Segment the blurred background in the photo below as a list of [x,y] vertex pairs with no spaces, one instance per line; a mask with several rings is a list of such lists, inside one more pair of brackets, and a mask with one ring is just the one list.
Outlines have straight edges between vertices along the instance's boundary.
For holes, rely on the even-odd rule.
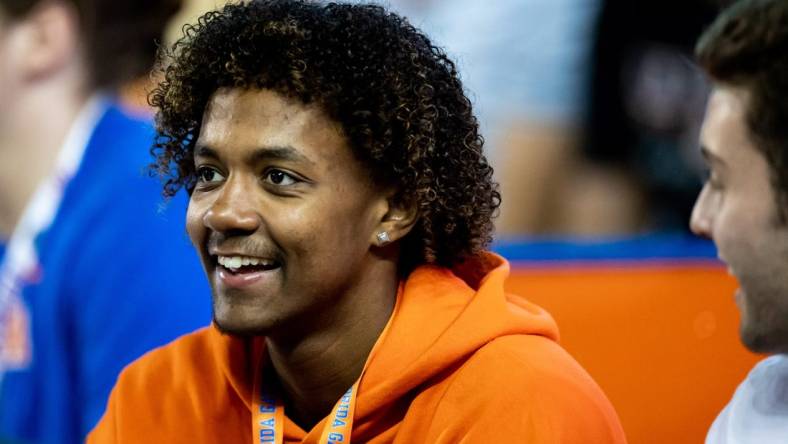
[[[758,357],[744,350],[737,338],[738,315],[731,298],[735,284],[716,260],[713,244],[690,235],[688,225],[691,209],[705,176],[697,144],[709,85],[693,62],[692,49],[699,35],[726,2],[722,0],[393,0],[378,2],[403,15],[429,35],[456,62],[479,119],[503,199],[494,248],[514,264],[509,287],[547,308],[559,322],[563,344],[601,385],[617,409],[631,443],[700,442],[715,417]],[[143,76],[120,87],[119,97],[129,112],[150,117],[145,95],[159,79]],[[163,38],[168,45],[180,36],[183,25],[225,2],[215,0],[185,0]]]
[[717,5],[700,0],[686,2],[645,0],[500,0],[490,4],[474,0],[395,0],[388,3],[426,31],[458,62],[468,90],[473,97],[503,196],[502,212],[497,224],[499,238],[544,235],[612,236],[651,232],[685,232],[692,203],[700,188],[702,169],[696,143],[707,90],[703,77],[692,62],[692,48],[702,29],[713,19]]

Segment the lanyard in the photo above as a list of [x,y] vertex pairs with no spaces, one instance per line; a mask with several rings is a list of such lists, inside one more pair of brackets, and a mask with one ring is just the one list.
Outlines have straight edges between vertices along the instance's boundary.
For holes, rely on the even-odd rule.
[[[259,398],[255,400],[253,414],[253,442],[261,444],[282,444],[284,433],[284,407],[279,398],[264,390],[261,383],[262,377],[261,372],[256,373],[254,392]],[[360,380],[359,378],[353,385],[341,398],[334,407],[324,427],[319,444],[349,444],[351,435],[356,397]]]
[[[260,368],[256,368],[253,387],[253,393],[257,398],[253,401],[252,420],[253,443],[262,444],[283,444],[284,438],[284,407],[280,399],[275,395],[265,390],[262,383],[263,373]],[[345,393],[334,407],[324,426],[319,444],[350,444],[356,400],[361,379],[366,370],[366,363],[360,377]],[[379,345],[387,335],[393,319],[398,311],[401,296],[404,290],[404,286],[401,282],[397,291],[396,303],[390,318],[372,349],[367,359],[367,365],[376,353]]]

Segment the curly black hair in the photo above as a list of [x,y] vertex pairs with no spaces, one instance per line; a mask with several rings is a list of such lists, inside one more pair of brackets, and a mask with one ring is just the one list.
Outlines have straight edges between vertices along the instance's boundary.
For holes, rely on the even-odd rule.
[[420,216],[414,228],[402,241],[401,267],[406,270],[424,262],[451,266],[479,253],[492,241],[493,219],[501,202],[497,184],[492,179],[492,169],[482,153],[483,140],[454,63],[406,20],[375,5],[326,4],[295,0],[261,0],[229,5],[200,17],[196,25],[184,27],[184,36],[162,55],[164,81],[151,93],[150,102],[156,109],[157,139],[152,151],[156,157],[155,170],[165,179],[164,194],[172,197],[181,187],[191,192],[195,184],[193,153],[205,107],[214,92],[222,87],[270,89],[308,104],[317,102],[331,118],[340,123],[357,159],[367,165],[377,183],[396,186],[398,203],[416,204]]

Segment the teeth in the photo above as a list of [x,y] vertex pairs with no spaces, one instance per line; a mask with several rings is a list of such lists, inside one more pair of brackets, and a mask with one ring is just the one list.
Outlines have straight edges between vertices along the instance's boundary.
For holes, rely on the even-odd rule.
[[273,266],[275,261],[260,258],[241,256],[218,256],[218,263],[226,268],[233,270],[237,270],[243,266],[253,265],[254,266],[260,265],[265,266]]

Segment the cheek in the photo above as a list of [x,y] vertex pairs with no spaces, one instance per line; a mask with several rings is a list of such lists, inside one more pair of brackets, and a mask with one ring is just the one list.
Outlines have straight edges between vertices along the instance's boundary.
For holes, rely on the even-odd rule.
[[735,271],[740,279],[748,275],[757,275],[770,268],[769,263],[774,260],[773,256],[775,239],[770,234],[773,230],[764,219],[753,215],[752,210],[739,210],[722,213],[715,229],[714,240],[721,255]]
[[280,212],[282,216],[275,219],[270,218],[268,227],[272,236],[280,245],[285,246],[302,261],[309,262],[309,266],[320,268],[326,267],[334,268],[339,264],[353,264],[362,258],[367,247],[368,222],[359,208],[341,205],[338,201],[330,205],[324,201],[317,205],[312,205]]
[[746,232],[754,228],[747,214],[746,208],[743,208],[735,202],[729,200],[720,205],[714,221],[714,225],[713,230],[715,243],[721,248],[731,248],[724,246],[739,245],[747,240]]
[[197,247],[201,244],[204,236],[205,230],[203,222],[203,216],[204,212],[201,204],[193,199],[190,199],[186,214],[186,230],[193,244]]
[[292,253],[304,260],[312,261],[336,254],[338,249],[342,249],[348,241],[345,237],[346,221],[339,219],[335,213],[314,208],[302,208],[294,211],[282,212],[282,217],[269,218],[267,228],[273,240]]
[[742,237],[741,231],[734,225],[722,224],[715,230],[714,241],[721,257],[731,266],[736,266],[742,257],[748,256],[750,249],[747,245],[746,239]]

